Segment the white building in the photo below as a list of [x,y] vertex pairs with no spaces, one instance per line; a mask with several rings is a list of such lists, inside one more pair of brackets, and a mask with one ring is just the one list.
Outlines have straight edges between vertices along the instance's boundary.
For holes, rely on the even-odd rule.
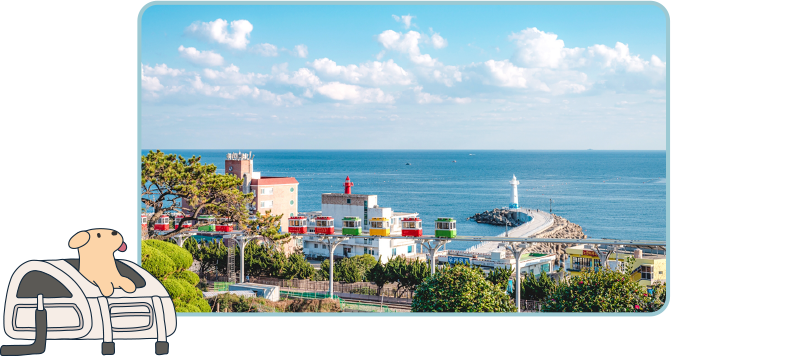
[[[516,266],[516,262],[514,256],[503,248],[498,248],[490,252],[478,252],[451,250],[443,251],[438,253],[437,261],[444,263],[468,263],[472,265],[489,268],[512,268],[515,272]],[[554,271],[555,254],[525,253],[521,257],[519,262],[522,274],[528,274],[530,271],[537,275],[544,271],[548,273]]]
[[[401,236],[402,218],[417,217],[418,213],[410,213],[394,212],[390,207],[381,207],[377,205],[377,195],[351,194],[350,189],[346,186],[346,193],[322,193],[322,211],[298,213],[308,218],[310,235],[314,233],[313,221],[316,216],[329,216],[333,218],[336,234],[341,234],[342,219],[349,216],[362,218],[362,233],[366,235],[369,231],[369,222],[372,217],[384,217],[390,219],[390,233],[394,236]],[[409,257],[416,255],[416,244],[414,240],[405,239],[391,239],[379,237],[360,236],[362,237],[351,238],[339,244],[334,256],[349,257],[365,254],[369,254],[384,262],[395,256],[401,255]],[[318,241],[317,236],[306,236],[302,238],[304,254],[308,256],[329,256],[329,252],[326,246]]]

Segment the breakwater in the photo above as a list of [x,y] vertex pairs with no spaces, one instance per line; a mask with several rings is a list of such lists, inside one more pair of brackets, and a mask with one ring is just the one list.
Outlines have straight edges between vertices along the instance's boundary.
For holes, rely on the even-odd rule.
[[527,214],[525,214],[516,210],[504,209],[497,208],[490,211],[486,211],[482,213],[478,213],[466,219],[467,220],[473,220],[479,223],[481,223],[499,226],[507,226],[514,227],[519,226],[526,222],[530,221],[532,218]]

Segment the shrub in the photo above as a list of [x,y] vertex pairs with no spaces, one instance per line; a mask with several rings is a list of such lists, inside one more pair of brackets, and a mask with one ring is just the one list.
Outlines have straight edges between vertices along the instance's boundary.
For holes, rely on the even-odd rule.
[[560,283],[555,291],[547,297],[546,301],[542,306],[542,312],[644,312],[657,310],[657,304],[654,297],[649,294],[646,287],[641,287],[636,281],[632,281],[629,274],[608,269],[599,269],[598,271],[590,270],[584,270],[582,274]]
[[177,269],[172,259],[159,250],[152,247],[148,244],[144,243],[141,247],[141,263],[142,267],[159,280],[162,280]]
[[464,265],[454,265],[456,266],[442,268],[417,287],[412,304],[412,312],[513,312],[517,309],[503,290],[486,280],[481,272]]
[[196,286],[199,282],[200,280],[199,276],[195,273],[187,270],[183,270],[174,274],[173,277],[180,279],[185,281],[192,286]]
[[186,269],[190,267],[194,261],[191,253],[175,244],[170,242],[152,239],[143,241],[143,246],[147,245],[161,251],[173,261],[177,269]]

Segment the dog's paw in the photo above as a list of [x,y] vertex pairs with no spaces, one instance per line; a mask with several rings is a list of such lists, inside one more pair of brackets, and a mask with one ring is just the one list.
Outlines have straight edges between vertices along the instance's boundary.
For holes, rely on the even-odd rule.
[[112,295],[114,291],[114,287],[112,283],[110,282],[103,282],[97,283],[99,282],[94,282],[99,288],[103,296],[108,297]]
[[119,281],[119,287],[123,290],[128,293],[130,293],[134,292],[136,288],[134,282],[130,279],[125,277],[121,277]]

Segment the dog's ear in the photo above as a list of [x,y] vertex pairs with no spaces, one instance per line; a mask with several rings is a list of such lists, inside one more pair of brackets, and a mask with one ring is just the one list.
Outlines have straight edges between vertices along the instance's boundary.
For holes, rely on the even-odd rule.
[[90,236],[89,232],[85,231],[78,231],[69,241],[69,247],[72,249],[80,248],[81,247],[88,243]]

